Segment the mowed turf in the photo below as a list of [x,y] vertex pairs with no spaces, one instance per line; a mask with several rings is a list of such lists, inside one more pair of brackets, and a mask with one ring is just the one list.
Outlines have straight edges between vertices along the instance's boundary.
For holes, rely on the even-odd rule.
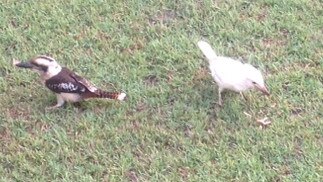
[[[144,1],[140,0],[118,1],[82,0],[62,1],[32,1],[3,0],[0,6],[0,181],[288,181],[323,181],[323,121],[322,117],[323,83],[323,25],[322,4],[321,0],[264,0],[254,1],[228,0]],[[68,103],[64,108],[46,112],[45,107],[55,104],[56,96],[41,85],[37,75],[29,70],[18,69],[12,66],[12,59],[27,60],[39,54],[51,55],[59,62],[87,78],[99,87],[111,91],[125,91],[129,97],[126,101],[94,100],[83,102],[79,108]],[[245,101],[239,94],[228,92],[223,94],[224,104],[222,108],[217,106],[217,87],[209,74],[208,65],[195,43],[202,38],[210,42],[218,54],[240,58],[259,67],[265,75],[271,94],[268,98],[255,91],[247,92]],[[260,128],[256,121],[266,117],[273,123],[265,128]]]

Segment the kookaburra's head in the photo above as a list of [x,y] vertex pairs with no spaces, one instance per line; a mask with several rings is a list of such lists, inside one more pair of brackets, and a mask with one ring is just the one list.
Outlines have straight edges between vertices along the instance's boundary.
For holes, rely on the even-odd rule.
[[62,69],[62,67],[57,63],[55,59],[52,58],[47,56],[42,55],[34,58],[27,62],[21,62],[16,64],[16,66],[24,68],[28,68],[38,72],[41,75],[46,79],[50,78],[58,74]]

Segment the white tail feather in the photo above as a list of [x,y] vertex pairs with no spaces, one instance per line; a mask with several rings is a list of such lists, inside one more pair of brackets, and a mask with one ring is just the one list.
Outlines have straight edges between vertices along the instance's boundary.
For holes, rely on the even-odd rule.
[[197,43],[199,48],[200,48],[203,53],[209,61],[213,60],[213,59],[217,58],[217,56],[215,52],[212,48],[211,45],[206,42],[201,40],[202,41],[200,41]]
[[126,95],[125,93],[120,93],[118,97],[116,98],[121,101],[125,99]]

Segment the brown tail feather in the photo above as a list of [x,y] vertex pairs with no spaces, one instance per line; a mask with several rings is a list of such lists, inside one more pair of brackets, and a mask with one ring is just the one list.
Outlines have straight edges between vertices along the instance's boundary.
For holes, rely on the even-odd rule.
[[125,93],[113,92],[109,92],[98,89],[98,90],[87,95],[86,98],[106,98],[118,100],[124,100],[124,99],[126,95]]

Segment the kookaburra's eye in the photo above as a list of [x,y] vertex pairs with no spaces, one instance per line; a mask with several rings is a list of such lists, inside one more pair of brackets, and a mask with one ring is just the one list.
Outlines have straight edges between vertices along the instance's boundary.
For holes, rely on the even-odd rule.
[[42,71],[47,72],[48,68],[49,67],[41,65],[38,67],[40,67]]
[[255,84],[257,83],[253,81],[252,83]]
[[47,72],[48,68],[47,66],[36,64],[34,64],[38,69],[42,71]]

